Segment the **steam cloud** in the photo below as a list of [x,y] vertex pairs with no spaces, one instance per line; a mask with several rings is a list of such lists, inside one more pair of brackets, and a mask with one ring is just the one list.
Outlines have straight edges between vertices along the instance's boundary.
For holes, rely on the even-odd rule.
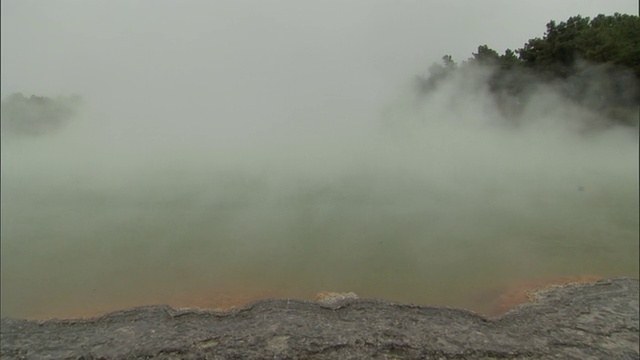
[[[330,75],[331,80],[342,77],[347,90],[333,96],[321,73],[304,79],[312,70],[292,67],[285,91],[270,91],[268,83],[247,81],[258,72],[246,74],[233,71],[240,78],[223,89],[204,83],[190,88],[187,78],[159,86],[161,70],[141,70],[136,84],[110,72],[104,81],[109,90],[82,93],[84,110],[62,130],[36,138],[2,135],[2,316],[51,316],[94,307],[108,309],[157,302],[170,302],[174,295],[231,289],[272,290],[280,296],[311,296],[321,290],[354,291],[360,296],[478,308],[473,296],[481,289],[519,279],[580,274],[637,276],[639,251],[638,126],[591,127],[601,116],[566,100],[553,87],[533,86],[516,124],[507,119],[484,84],[488,69],[480,67],[446,79],[433,94],[420,95],[408,84],[381,104],[375,83],[354,85],[347,71]],[[214,80],[218,74],[195,57],[191,66]],[[186,65],[175,70],[193,75]],[[280,64],[267,56],[262,61]],[[340,60],[327,55],[327,62]],[[121,80],[124,87],[111,86]]]

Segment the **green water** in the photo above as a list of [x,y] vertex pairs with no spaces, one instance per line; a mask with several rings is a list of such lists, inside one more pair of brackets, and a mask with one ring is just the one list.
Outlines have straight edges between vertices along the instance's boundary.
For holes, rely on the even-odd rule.
[[469,136],[461,143],[424,135],[424,141],[372,141],[358,148],[345,141],[334,145],[289,143],[284,149],[269,144],[257,149],[224,150],[201,144],[169,156],[157,147],[141,148],[91,145],[91,139],[73,142],[66,137],[2,143],[2,315],[25,317],[71,316],[78,313],[168,301],[171,297],[241,288],[271,291],[279,296],[312,298],[319,291],[353,291],[358,295],[406,302],[460,306],[482,311],[489,305],[483,294],[514,282],[574,275],[637,276],[639,223],[637,139],[617,132],[588,139],[496,135],[493,131]]

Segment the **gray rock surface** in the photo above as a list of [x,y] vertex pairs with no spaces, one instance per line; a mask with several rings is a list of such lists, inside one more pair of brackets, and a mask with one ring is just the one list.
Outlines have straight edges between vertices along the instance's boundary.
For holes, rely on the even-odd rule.
[[639,359],[639,283],[637,279],[617,278],[584,285],[569,285],[536,292],[536,301],[515,308],[500,318],[489,319],[468,311],[441,307],[418,306],[346,297],[333,302],[316,302],[284,299],[260,301],[226,313],[197,310],[176,310],[166,306],[143,307],[110,313],[93,319],[69,320],[30,321],[6,318],[1,320],[0,333],[1,359],[297,359],[418,359]]

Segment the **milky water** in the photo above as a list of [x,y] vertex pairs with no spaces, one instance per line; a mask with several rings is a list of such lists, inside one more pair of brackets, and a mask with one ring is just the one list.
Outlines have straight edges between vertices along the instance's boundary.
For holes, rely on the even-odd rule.
[[16,92],[52,97],[78,94],[85,102],[77,117],[56,132],[37,137],[18,137],[3,131],[1,155],[1,315],[37,318],[80,316],[145,304],[167,303],[176,306],[226,307],[267,296],[313,298],[320,291],[352,291],[361,296],[424,304],[442,304],[489,312],[500,292],[524,282],[578,276],[639,276],[638,129],[624,128],[586,130],[580,126],[595,115],[567,101],[551,89],[528,89],[517,126],[502,114],[485,87],[489,69],[470,70],[443,83],[429,96],[410,90],[413,79],[449,53],[460,63],[483,43],[499,52],[520,47],[530,38],[543,36],[546,22],[574,16],[636,12],[637,2],[539,1],[531,5],[490,0],[462,6],[456,2],[322,1],[151,1],[66,2],[2,0],[1,98]]
[[215,296],[243,296],[246,301],[269,296],[311,298],[320,291],[352,291],[362,296],[398,301],[466,307],[478,311],[487,310],[496,289],[523,281],[585,275],[638,277],[638,153],[637,130],[625,128],[578,134],[557,125],[516,128],[495,124],[471,97],[466,108],[439,106],[440,100],[418,106],[410,101],[401,101],[375,120],[275,128],[231,142],[216,141],[216,133],[152,130],[143,134],[121,126],[96,126],[105,119],[97,112],[86,111],[76,122],[57,134],[36,138],[4,138],[2,145],[2,316],[40,317],[77,316],[150,303],[217,307]]

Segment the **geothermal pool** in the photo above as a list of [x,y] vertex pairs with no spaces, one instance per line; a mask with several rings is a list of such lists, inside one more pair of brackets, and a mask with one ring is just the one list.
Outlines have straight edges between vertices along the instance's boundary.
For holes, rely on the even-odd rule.
[[489,313],[501,291],[519,283],[562,277],[637,276],[639,223],[637,134],[617,130],[588,137],[558,136],[542,131],[511,134],[496,129],[467,131],[438,127],[401,137],[373,135],[366,141],[356,135],[264,142],[253,147],[243,143],[225,147],[211,144],[196,137],[194,142],[118,141],[108,135],[63,136],[2,142],[2,316],[37,318],[84,316],[137,305],[166,303],[174,306],[223,308],[266,297],[314,298],[321,291],[356,292],[359,296],[405,302],[463,307]]

